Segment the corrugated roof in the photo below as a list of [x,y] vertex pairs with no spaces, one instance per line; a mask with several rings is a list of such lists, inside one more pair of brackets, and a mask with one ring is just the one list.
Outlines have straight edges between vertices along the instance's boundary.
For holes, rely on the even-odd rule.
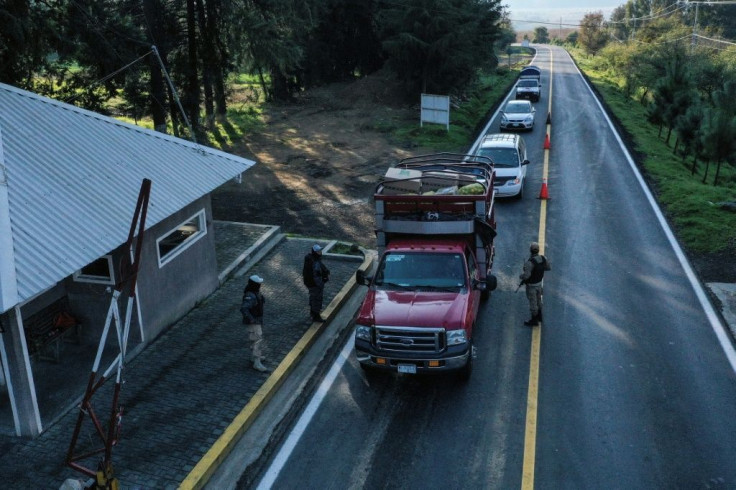
[[[251,167],[255,162],[233,155],[129,124],[0,83],[0,173],[4,173],[5,181],[0,177],[0,185],[7,184],[7,206],[0,201],[0,212],[9,215],[13,250],[0,249],[0,261],[14,260],[17,285],[17,304],[25,301],[125,242],[134,211],[142,179],[151,178],[152,185],[147,221],[147,229]],[[6,303],[12,295],[0,295],[0,313],[15,305]],[[0,290],[8,288],[7,278],[0,278]],[[9,241],[0,239],[0,246]]]

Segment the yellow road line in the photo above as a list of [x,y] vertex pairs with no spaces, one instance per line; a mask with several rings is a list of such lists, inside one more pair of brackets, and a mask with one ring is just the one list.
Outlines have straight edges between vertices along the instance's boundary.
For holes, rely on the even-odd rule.
[[[354,277],[351,277],[323,312],[326,322],[313,323],[307,331],[255,394],[180,484],[179,490],[193,490],[203,488],[219,466],[224,462],[239,440],[273,397],[276,391],[284,382],[286,378],[295,368],[298,362],[306,353],[325,329],[329,320],[335,316],[344,299],[350,296],[357,287]],[[365,258],[360,268],[365,271],[370,268],[372,261],[372,256],[364,254]]]
[[539,362],[539,358],[541,338],[541,327],[535,327],[532,331],[532,347],[531,354],[526,419],[525,443],[521,489],[530,490],[534,488],[534,478],[536,447],[537,405]]
[[[533,328],[532,332],[527,403],[522,474],[521,490],[532,490],[534,486],[538,402],[540,354],[541,348],[541,336],[542,322],[539,326]],[[538,241],[540,248],[540,254],[544,254],[545,248],[547,201],[542,199],[540,205],[540,214],[538,236]],[[548,114],[551,115],[552,99],[552,54],[550,50],[550,73]],[[543,179],[546,180],[548,176],[549,158],[549,149],[544,149]],[[546,128],[547,137],[550,137],[551,125],[549,122]]]

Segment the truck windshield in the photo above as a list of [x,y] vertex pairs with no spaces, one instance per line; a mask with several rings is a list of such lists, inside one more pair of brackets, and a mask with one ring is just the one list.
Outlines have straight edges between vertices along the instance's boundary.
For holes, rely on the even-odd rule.
[[380,265],[374,282],[376,286],[383,286],[387,288],[441,290],[457,291],[465,287],[466,277],[464,262],[462,254],[434,253],[404,253],[390,252],[385,255]]

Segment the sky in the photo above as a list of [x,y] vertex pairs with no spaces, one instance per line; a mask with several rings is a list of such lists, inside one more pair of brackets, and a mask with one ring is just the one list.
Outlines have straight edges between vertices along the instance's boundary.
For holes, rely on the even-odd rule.
[[627,0],[502,0],[502,4],[508,5],[513,26],[516,31],[532,30],[538,26],[544,26],[551,30],[557,27],[573,27],[578,24],[585,14],[599,11],[603,13],[605,19],[609,18],[613,9],[620,5],[625,4]]

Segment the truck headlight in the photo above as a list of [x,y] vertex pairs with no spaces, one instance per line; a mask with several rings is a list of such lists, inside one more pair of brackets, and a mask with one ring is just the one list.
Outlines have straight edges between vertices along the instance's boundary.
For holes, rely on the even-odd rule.
[[355,338],[363,340],[370,342],[371,340],[371,327],[364,325],[356,325]]
[[466,334],[464,330],[460,329],[456,330],[451,330],[446,332],[447,342],[447,346],[459,345],[463,344],[467,342]]

